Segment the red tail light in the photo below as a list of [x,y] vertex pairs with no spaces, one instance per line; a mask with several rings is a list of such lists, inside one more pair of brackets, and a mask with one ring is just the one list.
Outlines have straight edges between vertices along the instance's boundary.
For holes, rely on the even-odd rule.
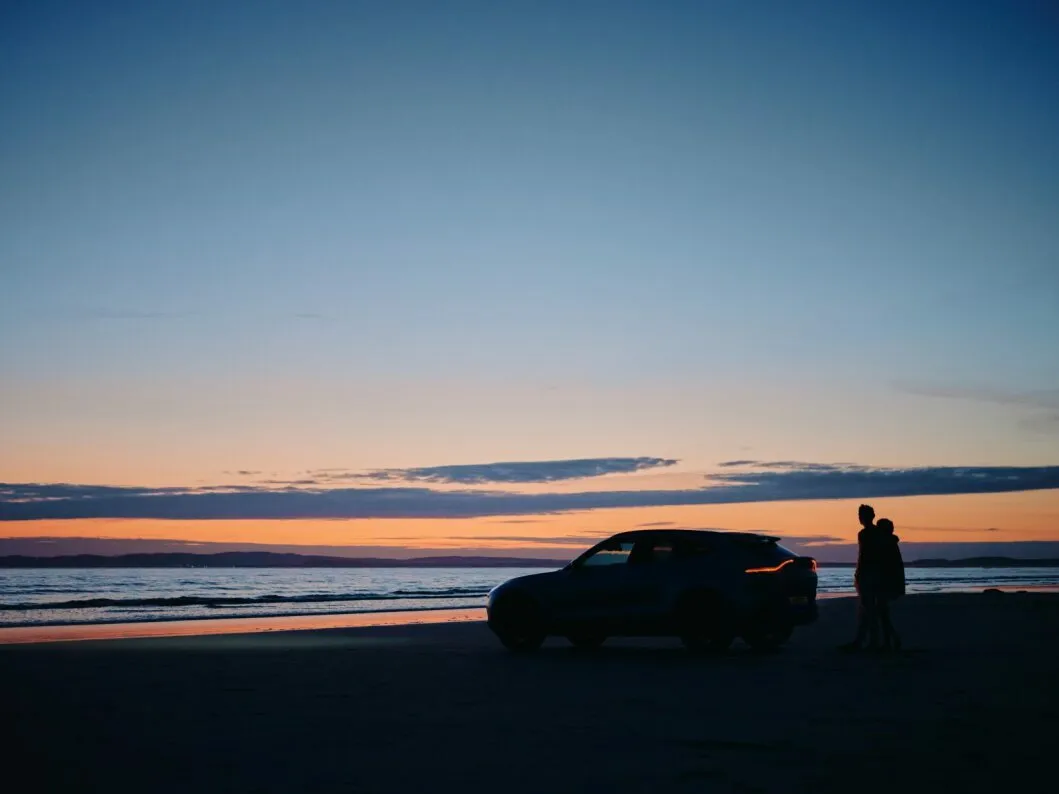
[[745,570],[745,573],[774,573],[778,572],[788,565],[792,564],[796,560],[792,559],[788,559],[776,566],[770,567],[749,568]]
[[776,573],[784,569],[786,566],[794,564],[798,567],[803,568],[809,568],[812,572],[816,573],[818,568],[817,561],[813,558],[803,557],[786,560],[775,566],[750,568],[745,569],[745,573],[751,574],[764,573]]

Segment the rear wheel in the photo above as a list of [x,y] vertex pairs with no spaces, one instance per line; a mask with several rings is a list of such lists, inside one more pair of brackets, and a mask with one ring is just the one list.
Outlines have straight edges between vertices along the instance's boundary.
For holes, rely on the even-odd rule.
[[770,651],[777,650],[789,640],[793,631],[793,627],[787,623],[769,626],[760,626],[743,633],[743,640],[752,648],[759,651]]
[[606,636],[601,633],[593,632],[580,632],[567,635],[567,638],[577,649],[590,650],[599,648],[606,641]]
[[490,626],[503,645],[511,651],[526,653],[536,651],[543,643],[546,636],[539,608],[530,599],[523,596],[512,595],[503,599],[495,605],[490,616]]
[[730,609],[726,607],[722,599],[717,594],[703,594],[686,598],[678,609],[677,622],[680,639],[688,650],[699,652],[718,652],[726,650],[731,644],[736,636]]

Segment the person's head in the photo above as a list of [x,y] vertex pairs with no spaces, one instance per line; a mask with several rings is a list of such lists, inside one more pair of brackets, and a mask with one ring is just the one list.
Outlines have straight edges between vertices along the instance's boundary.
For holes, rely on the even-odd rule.
[[876,523],[876,527],[882,531],[886,535],[893,535],[894,531],[894,524],[889,518],[881,518]]
[[867,527],[872,526],[872,523],[875,517],[875,510],[869,505],[863,504],[859,506],[858,514],[859,520],[863,527]]

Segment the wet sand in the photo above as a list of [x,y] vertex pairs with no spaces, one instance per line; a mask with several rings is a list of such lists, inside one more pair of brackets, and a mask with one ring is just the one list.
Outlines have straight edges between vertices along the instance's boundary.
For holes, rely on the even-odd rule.
[[122,623],[94,623],[48,626],[32,626],[0,627],[0,645],[11,644],[90,640],[121,639],[229,634],[245,634],[266,632],[385,626],[404,626],[422,624],[485,620],[485,608],[470,609],[449,609],[262,617],[130,622]]
[[1059,594],[1004,594],[907,596],[894,610],[907,650],[891,656],[843,655],[834,648],[852,632],[853,603],[846,598],[822,604],[820,623],[798,632],[789,647],[779,654],[754,654],[739,646],[723,656],[694,657],[669,640],[615,640],[596,653],[579,652],[554,639],[536,656],[510,656],[479,622],[15,645],[0,646],[4,721],[14,727],[4,779],[32,781],[25,790],[134,792],[534,792],[977,791],[1037,790],[1051,776],[1054,728],[1059,718]]

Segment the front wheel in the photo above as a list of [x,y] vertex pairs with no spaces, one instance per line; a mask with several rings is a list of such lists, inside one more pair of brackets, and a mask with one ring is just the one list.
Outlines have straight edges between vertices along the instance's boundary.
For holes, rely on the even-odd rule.
[[753,650],[764,651],[773,651],[778,649],[789,640],[793,632],[793,627],[788,624],[773,626],[763,626],[744,632],[743,639]]
[[526,597],[510,596],[497,604],[493,609],[489,621],[490,626],[502,644],[511,651],[525,653],[536,651],[544,642],[546,635],[538,607]]

